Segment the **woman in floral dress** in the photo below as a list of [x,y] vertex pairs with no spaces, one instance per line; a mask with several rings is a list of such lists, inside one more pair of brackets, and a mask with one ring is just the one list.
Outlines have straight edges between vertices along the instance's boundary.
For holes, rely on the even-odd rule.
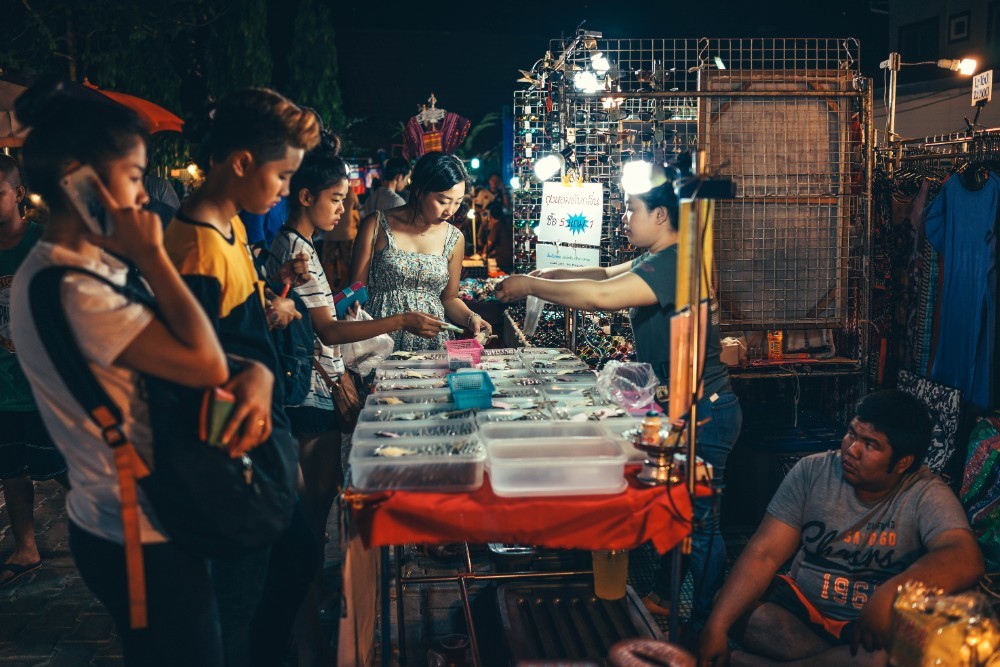
[[[464,236],[448,222],[456,213],[465,195],[468,175],[461,161],[454,156],[438,152],[426,153],[416,164],[411,175],[409,203],[386,211],[376,211],[363,221],[355,241],[350,281],[366,283],[370,299],[365,309],[376,319],[406,312],[423,312],[458,325],[470,334],[491,333],[491,326],[470,310],[458,295],[464,248]],[[444,330],[437,338],[423,339],[404,331],[392,332],[396,351],[440,349],[452,335]]]

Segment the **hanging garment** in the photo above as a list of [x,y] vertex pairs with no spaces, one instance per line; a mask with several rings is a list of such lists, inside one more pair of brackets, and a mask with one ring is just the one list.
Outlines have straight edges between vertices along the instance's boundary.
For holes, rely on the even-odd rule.
[[409,159],[415,159],[430,151],[442,151],[449,154],[454,152],[464,140],[471,124],[468,120],[453,112],[447,112],[440,123],[440,127],[436,129],[425,129],[417,116],[410,118],[404,130],[404,155]]
[[930,378],[947,385],[962,389],[967,400],[982,407],[990,407],[993,362],[996,297],[996,220],[1000,195],[1000,178],[991,172],[982,188],[974,191],[966,189],[961,178],[950,177],[928,211],[925,222],[926,240],[945,258],[938,324],[938,335]]

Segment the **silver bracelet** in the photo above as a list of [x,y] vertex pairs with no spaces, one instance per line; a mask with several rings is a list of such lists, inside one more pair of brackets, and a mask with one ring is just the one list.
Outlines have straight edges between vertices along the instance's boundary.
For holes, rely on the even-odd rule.
[[472,331],[473,324],[472,323],[474,318],[482,319],[481,316],[475,313],[470,313],[467,319],[466,326],[466,330]]

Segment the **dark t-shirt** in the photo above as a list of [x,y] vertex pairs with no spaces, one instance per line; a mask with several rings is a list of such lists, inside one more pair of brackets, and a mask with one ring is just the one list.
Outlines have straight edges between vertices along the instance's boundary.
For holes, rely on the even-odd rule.
[[[673,245],[658,253],[646,253],[634,261],[630,270],[645,281],[656,295],[658,301],[656,305],[631,308],[629,313],[635,339],[637,361],[651,364],[661,384],[669,386],[670,350],[670,319],[675,311],[674,306],[676,286],[677,246]],[[721,361],[721,347],[719,335],[717,306],[713,300],[706,349],[706,362],[703,375],[704,395],[708,396],[729,389],[728,367]]]

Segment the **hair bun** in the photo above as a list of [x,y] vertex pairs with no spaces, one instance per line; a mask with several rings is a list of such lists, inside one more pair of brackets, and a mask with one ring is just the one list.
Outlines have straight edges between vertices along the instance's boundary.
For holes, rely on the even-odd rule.
[[218,104],[215,102],[210,102],[203,109],[187,119],[183,126],[183,137],[194,144],[203,144],[210,135]]

